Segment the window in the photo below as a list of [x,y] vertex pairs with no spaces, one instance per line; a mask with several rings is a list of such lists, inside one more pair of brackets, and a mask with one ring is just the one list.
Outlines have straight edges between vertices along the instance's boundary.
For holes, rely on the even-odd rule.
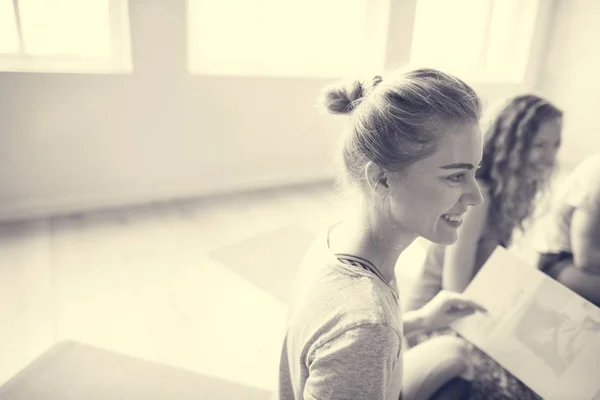
[[321,77],[333,77],[364,72],[382,66],[384,57],[387,17],[385,10],[387,1],[383,0],[241,0],[188,0],[188,58],[189,68],[192,73],[219,75],[243,75]]
[[411,64],[428,65],[458,74],[467,75],[471,78],[488,81],[521,82],[524,78],[528,63],[540,6],[540,0],[417,0],[411,56]]
[[129,41],[128,3],[124,0],[0,0],[0,71],[87,73],[127,73],[132,71]]

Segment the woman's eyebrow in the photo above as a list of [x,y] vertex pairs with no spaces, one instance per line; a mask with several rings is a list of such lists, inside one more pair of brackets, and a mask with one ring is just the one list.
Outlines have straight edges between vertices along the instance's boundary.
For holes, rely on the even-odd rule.
[[467,163],[456,163],[452,164],[441,166],[438,168],[445,169],[466,169],[471,170],[474,168],[473,164]]

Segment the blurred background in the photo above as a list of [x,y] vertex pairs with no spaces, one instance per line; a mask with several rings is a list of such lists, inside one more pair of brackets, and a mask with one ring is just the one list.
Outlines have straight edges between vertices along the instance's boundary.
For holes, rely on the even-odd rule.
[[[208,398],[266,398],[275,380],[289,285],[299,261],[314,235],[339,218],[341,208],[332,185],[336,170],[333,158],[344,120],[327,115],[315,106],[321,87],[339,78],[370,77],[394,66],[425,65],[454,73],[475,87],[485,102],[484,124],[510,96],[530,92],[545,96],[565,111],[559,177],[587,156],[600,151],[600,87],[599,2],[594,0],[99,0],[0,0],[0,383],[10,379],[56,343],[66,340],[195,374]],[[427,244],[418,242],[402,255],[400,287],[405,297]],[[532,255],[526,241],[520,248],[525,259]]]

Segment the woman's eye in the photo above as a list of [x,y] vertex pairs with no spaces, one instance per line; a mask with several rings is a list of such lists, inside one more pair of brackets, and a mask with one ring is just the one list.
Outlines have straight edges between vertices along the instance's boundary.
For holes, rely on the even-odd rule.
[[450,180],[457,183],[460,182],[464,179],[465,175],[464,173],[459,173],[461,174],[456,174],[449,177],[447,178]]

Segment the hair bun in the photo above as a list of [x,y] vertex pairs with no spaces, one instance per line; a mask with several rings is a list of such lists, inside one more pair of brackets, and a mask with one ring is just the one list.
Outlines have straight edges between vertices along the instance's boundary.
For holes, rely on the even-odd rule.
[[384,80],[383,79],[380,75],[375,75],[377,76],[373,77],[371,85],[373,90],[379,83],[380,83]]
[[325,89],[323,102],[325,107],[330,113],[337,114],[349,114],[359,105],[365,94],[365,91],[363,85],[360,81],[356,80],[349,83],[340,83],[332,85]]

